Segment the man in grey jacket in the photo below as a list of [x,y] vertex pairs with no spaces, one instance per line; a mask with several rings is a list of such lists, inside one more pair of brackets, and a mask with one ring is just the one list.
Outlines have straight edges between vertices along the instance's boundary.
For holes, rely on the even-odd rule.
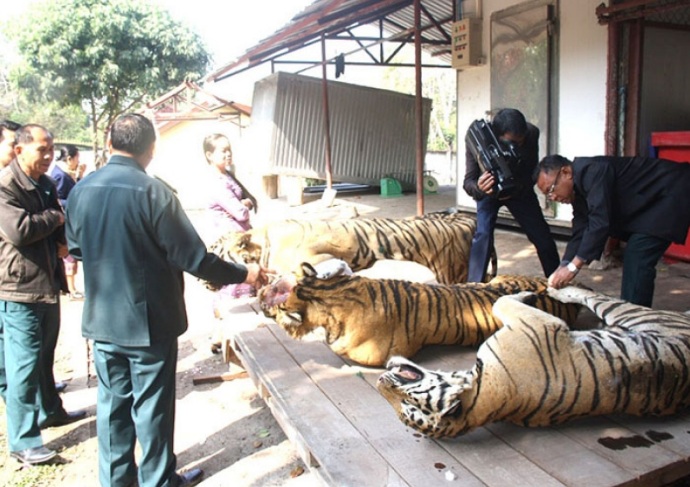
[[[137,478],[139,487],[193,485],[201,480],[203,473],[199,468],[178,475],[173,445],[175,414],[175,377],[179,336],[186,331],[188,325],[185,306],[183,271],[219,284],[242,283],[256,284],[266,277],[257,264],[239,265],[225,262],[207,250],[172,191],[161,181],[147,175],[145,169],[153,158],[156,136],[152,123],[140,114],[127,114],[118,118],[110,128],[109,148],[111,157],[105,166],[82,180],[71,192],[67,208],[67,235],[70,253],[83,261],[86,298],[83,311],[82,332],[85,337],[94,340],[94,361],[99,382],[97,406],[97,422],[99,453],[99,477],[102,486],[131,485]],[[142,452],[138,467],[135,462],[135,444],[138,439]]]
[[690,164],[643,157],[578,157],[571,161],[558,155],[544,157],[537,169],[537,186],[550,200],[573,205],[572,237],[567,246],[562,264],[549,278],[549,285],[559,288],[571,282],[583,265],[600,257],[609,236],[626,241],[620,299],[643,306],[652,307],[657,262],[672,242],[684,243],[690,224]]
[[53,138],[49,131],[39,125],[25,125],[16,132],[15,151],[16,158],[0,174],[0,260],[3,264],[0,268],[0,316],[4,329],[4,346],[7,388],[5,394],[10,455],[20,461],[31,464],[44,463],[57,454],[43,446],[40,428],[65,424],[84,417],[86,412],[66,413],[56,390],[52,370],[60,323],[59,297],[64,278],[59,258],[67,252],[63,226],[64,217],[58,201],[55,186],[45,174],[53,159]]

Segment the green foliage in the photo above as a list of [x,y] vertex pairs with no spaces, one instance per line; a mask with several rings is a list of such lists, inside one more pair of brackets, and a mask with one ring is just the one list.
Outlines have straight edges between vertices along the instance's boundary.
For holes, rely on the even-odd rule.
[[32,5],[28,14],[9,24],[7,29],[9,37],[16,41],[24,62],[14,67],[10,78],[36,103],[53,101],[61,106],[83,106],[91,119],[94,129],[107,125],[122,112],[138,108],[144,97],[167,91],[186,80],[199,78],[208,68],[209,56],[199,36],[185,26],[173,20],[169,13],[150,3],[139,0],[48,0]]
[[91,137],[88,118],[83,109],[79,106],[72,105],[68,106],[59,106],[56,102],[32,103],[25,100],[19,100],[14,106],[3,110],[3,116],[19,123],[37,123],[46,127],[54,134],[56,140],[87,144],[91,143]]
[[[456,133],[456,73],[454,69],[427,69],[423,71],[422,88],[422,96],[432,99],[432,108],[427,149],[431,151],[447,151],[455,149]],[[391,67],[387,69],[384,78],[384,88],[412,95],[415,95],[415,81],[413,69]]]

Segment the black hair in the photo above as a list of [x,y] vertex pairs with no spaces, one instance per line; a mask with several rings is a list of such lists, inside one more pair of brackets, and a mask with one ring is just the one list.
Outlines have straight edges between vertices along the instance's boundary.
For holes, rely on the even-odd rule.
[[2,119],[0,122],[0,141],[4,140],[4,131],[16,132],[21,126],[19,123],[11,121],[12,120]]
[[533,181],[536,181],[538,179],[539,173],[543,172],[546,174],[551,174],[554,172],[560,171],[563,167],[572,165],[572,162],[568,159],[562,156],[558,155],[551,155],[543,158],[537,165],[533,173]]
[[146,117],[140,114],[134,113],[122,115],[116,119],[110,129],[110,140],[113,148],[135,156],[143,155],[149,149],[156,139],[155,129],[152,122]]
[[509,132],[520,138],[526,134],[528,129],[527,122],[523,114],[519,110],[512,108],[507,108],[499,111],[494,117],[491,123],[495,134],[499,137]]
[[[203,146],[204,156],[208,152],[212,152],[216,149],[218,140],[223,139],[229,140],[227,136],[219,133],[215,133],[205,137],[203,142]],[[211,163],[210,162],[207,157],[207,162]]]
[[27,124],[22,126],[16,131],[16,135],[15,144],[27,144],[33,142],[34,140],[32,132],[35,129],[39,129],[43,131],[52,139],[53,137],[52,133],[47,129],[43,126],[36,124]]
[[79,153],[79,149],[75,145],[71,144],[67,144],[60,147],[59,152],[57,159],[59,161],[65,161],[69,158],[73,158]]

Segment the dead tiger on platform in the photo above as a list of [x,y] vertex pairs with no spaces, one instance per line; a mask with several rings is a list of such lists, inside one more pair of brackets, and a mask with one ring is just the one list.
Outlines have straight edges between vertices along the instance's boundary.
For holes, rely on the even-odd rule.
[[690,403],[690,370],[687,362],[690,355],[690,315],[678,312],[653,310],[580,288],[568,287],[561,290],[549,289],[549,295],[564,302],[584,304],[605,322],[603,330],[570,331],[562,320],[526,304],[535,297],[529,293],[501,297],[494,306],[493,313],[504,322],[504,327],[486,341],[478,350],[476,365],[472,369],[452,372],[430,371],[401,357],[391,359],[384,374],[379,377],[377,387],[393,407],[404,424],[430,437],[454,437],[491,422],[506,421],[529,427],[551,425],[581,417],[617,413],[636,415],[667,415],[687,407]]
[[500,296],[525,291],[539,292],[535,305],[572,323],[576,319],[579,306],[562,303],[546,296],[546,279],[517,276],[498,276],[488,283],[469,283],[452,285],[424,284],[392,279],[370,279],[357,276],[337,275],[321,278],[318,271],[308,263],[303,263],[303,277],[286,276],[260,290],[258,298],[265,315],[272,318],[292,337],[298,339],[320,328],[324,329],[326,341],[334,352],[361,364],[371,366],[383,366],[389,358],[398,355],[412,358],[423,346],[438,344],[477,346],[503,326],[491,313],[492,305]]
[[[241,233],[229,232],[209,247],[209,251],[215,253],[225,260],[240,263],[260,262],[263,266],[280,274],[300,272],[300,263],[307,262],[313,265],[334,258],[344,260],[353,271],[369,268],[378,260],[400,260],[416,262],[430,269],[435,275],[438,282],[446,284],[466,282],[467,278],[470,247],[476,227],[476,219],[459,213],[440,212],[418,217],[399,219],[376,218],[333,221],[311,220],[306,221],[288,220]],[[487,280],[496,275],[497,269],[495,248],[492,252],[492,271],[487,276]],[[207,283],[208,288],[217,289],[212,283]]]

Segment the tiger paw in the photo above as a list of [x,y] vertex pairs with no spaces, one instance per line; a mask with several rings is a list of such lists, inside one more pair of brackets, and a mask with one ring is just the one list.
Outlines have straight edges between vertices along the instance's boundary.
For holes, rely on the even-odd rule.
[[592,292],[580,287],[572,286],[567,286],[560,289],[556,289],[550,286],[547,290],[548,295],[553,298],[564,303],[568,303],[585,304],[585,300],[587,296],[592,294]]

